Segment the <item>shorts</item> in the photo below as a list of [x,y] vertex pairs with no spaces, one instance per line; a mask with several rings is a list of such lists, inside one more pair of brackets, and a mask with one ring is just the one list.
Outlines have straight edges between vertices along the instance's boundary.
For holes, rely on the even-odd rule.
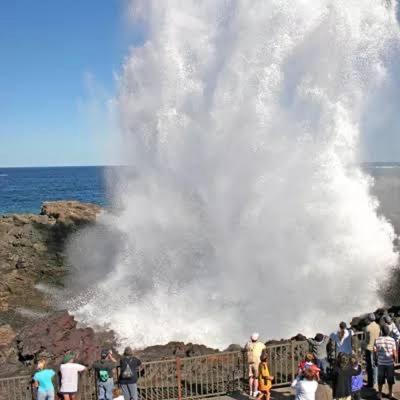
[[253,364],[249,364],[249,377],[251,377],[258,378],[259,372],[259,363],[251,363]]
[[387,383],[393,385],[395,382],[394,366],[393,364],[391,365],[378,365],[378,385],[382,385],[385,384],[385,378],[387,382]]

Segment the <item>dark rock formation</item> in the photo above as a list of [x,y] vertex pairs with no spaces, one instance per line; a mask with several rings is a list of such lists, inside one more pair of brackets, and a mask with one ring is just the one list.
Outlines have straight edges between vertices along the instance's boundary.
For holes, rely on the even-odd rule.
[[0,220],[0,324],[9,324],[15,328],[22,326],[27,319],[20,310],[47,312],[53,308],[43,294],[35,285],[40,282],[60,285],[65,274],[64,255],[64,244],[69,234],[83,225],[89,224],[95,221],[97,215],[101,210],[98,206],[91,204],[85,204],[74,201],[44,203],[40,215],[27,214],[2,216]]
[[114,348],[116,343],[115,335],[112,331],[104,332],[96,332],[91,328],[78,328],[74,317],[65,311],[60,311],[30,323],[23,327],[16,337],[16,344],[19,360],[28,365],[42,357],[50,360],[52,364],[56,365],[60,364],[64,355],[69,351],[74,351],[78,356],[79,361],[86,365],[91,365],[94,361],[100,357],[101,348]]
[[190,343],[186,344],[182,342],[170,342],[165,345],[161,345],[151,346],[139,351],[135,352],[136,356],[143,361],[149,361],[175,358],[176,357],[193,357],[198,356],[218,353],[220,351],[217,349],[213,349],[203,345],[194,344]]

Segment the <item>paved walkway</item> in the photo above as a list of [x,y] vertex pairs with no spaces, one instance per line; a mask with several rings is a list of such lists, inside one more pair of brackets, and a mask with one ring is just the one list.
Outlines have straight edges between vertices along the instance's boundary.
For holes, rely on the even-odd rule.
[[[285,387],[281,388],[276,388],[271,391],[271,400],[287,400],[294,399],[294,391],[289,387]],[[316,400],[332,400],[332,393],[331,389],[328,385],[324,385],[320,384],[317,391],[316,396]],[[373,389],[363,388],[361,395],[362,399],[369,400],[378,400],[377,396],[377,392]],[[238,393],[230,396],[222,396],[214,399],[219,400],[249,400],[249,396],[244,394]],[[396,383],[394,386],[393,395],[395,399],[400,400],[400,370],[396,370]],[[383,388],[384,399],[388,392],[386,384]]]

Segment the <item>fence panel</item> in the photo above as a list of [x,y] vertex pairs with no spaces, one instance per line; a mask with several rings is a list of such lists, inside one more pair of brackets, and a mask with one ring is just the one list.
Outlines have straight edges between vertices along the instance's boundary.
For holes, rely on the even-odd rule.
[[[148,362],[144,362],[138,382],[139,400],[181,400],[217,396],[236,391],[247,389],[248,381],[248,366],[245,352],[232,352],[220,353],[203,356]],[[309,349],[308,341],[298,342],[284,342],[267,346],[267,350],[270,372],[275,378],[273,386],[287,385],[293,380],[297,372],[297,367],[300,361]],[[4,378],[0,379],[0,400],[32,400],[31,376],[18,376],[20,377]],[[82,374],[79,385],[80,400],[96,400],[96,382],[94,372],[90,370]],[[358,354],[362,355],[360,344],[363,337],[363,333],[357,333],[358,343],[355,350]]]
[[0,400],[31,400],[32,398],[31,380],[31,376],[23,376],[8,378],[4,378],[0,379]]

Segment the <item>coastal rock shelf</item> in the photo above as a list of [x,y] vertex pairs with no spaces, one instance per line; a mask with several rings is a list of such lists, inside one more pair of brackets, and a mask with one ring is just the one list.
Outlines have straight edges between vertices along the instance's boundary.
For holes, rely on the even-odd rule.
[[93,223],[102,209],[97,205],[81,203],[76,201],[58,201],[43,203],[40,215],[26,214],[3,215],[0,219],[0,273],[2,278],[0,282],[0,324],[8,324],[14,327],[19,327],[25,324],[29,316],[36,315],[41,315],[52,308],[41,291],[37,289],[37,284],[49,283],[53,285],[62,285],[62,279],[65,274],[64,245],[66,238],[79,227]]

